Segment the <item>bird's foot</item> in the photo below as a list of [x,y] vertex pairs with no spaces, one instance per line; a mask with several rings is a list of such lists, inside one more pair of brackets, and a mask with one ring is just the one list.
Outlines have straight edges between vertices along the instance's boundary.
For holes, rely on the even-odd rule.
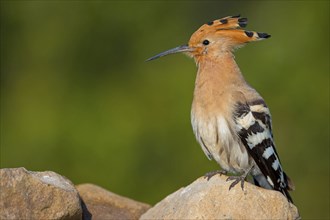
[[223,170],[215,170],[217,171],[212,171],[205,174],[204,177],[207,178],[208,182],[210,178],[211,179],[214,175],[219,174],[220,176],[222,175],[226,175],[227,173],[227,171]]
[[226,181],[234,180],[231,184],[229,188],[230,191],[231,189],[232,188],[240,182],[241,182],[241,187],[243,191],[244,189],[244,184],[246,176],[244,175],[240,175],[242,176],[229,176]]
[[229,176],[226,181],[233,180],[234,180],[231,184],[229,188],[229,190],[239,183],[240,181],[241,183],[241,187],[243,191],[244,189],[244,183],[246,178],[253,168],[254,166],[254,164],[253,164],[249,166],[242,175],[238,176]]

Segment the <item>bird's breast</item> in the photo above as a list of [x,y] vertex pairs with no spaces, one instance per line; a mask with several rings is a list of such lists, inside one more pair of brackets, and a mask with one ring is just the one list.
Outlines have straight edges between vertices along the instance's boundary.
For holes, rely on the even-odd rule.
[[194,105],[191,112],[191,121],[194,133],[196,138],[198,142],[209,159],[213,159],[225,170],[229,172],[236,173],[241,173],[249,166],[250,160],[246,150],[244,146],[242,146],[238,139],[234,129],[231,124],[230,118],[228,119],[225,115],[220,112],[210,111],[202,106]]

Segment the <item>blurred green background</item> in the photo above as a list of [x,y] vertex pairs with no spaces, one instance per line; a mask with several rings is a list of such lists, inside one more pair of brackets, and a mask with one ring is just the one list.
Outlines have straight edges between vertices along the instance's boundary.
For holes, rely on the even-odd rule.
[[175,55],[146,63],[145,59],[159,52],[186,43],[194,31],[206,22],[229,15],[241,14],[250,21],[247,29],[270,33],[273,37],[266,41],[250,44],[236,52],[236,59],[245,77],[264,97],[272,112],[275,138],[283,166],[295,183],[297,189],[291,194],[304,219],[329,219],[329,1],[177,1],[139,1],[68,1],[1,1],[1,167],[25,167],[30,170],[52,170],[68,177],[76,184],[88,182],[95,183],[116,193],[141,201],[153,204],[183,186],[187,185],[210,170],[219,169],[215,161],[208,161],[194,138],[190,123],[190,112],[196,69],[194,62],[183,55]]

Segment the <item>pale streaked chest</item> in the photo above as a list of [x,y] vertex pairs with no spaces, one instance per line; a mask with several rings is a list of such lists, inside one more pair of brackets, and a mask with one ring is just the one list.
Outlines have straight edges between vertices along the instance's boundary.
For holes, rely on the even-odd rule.
[[234,128],[231,123],[226,117],[219,112],[212,112],[207,110],[202,107],[204,106],[193,105],[191,113],[191,121],[194,133],[199,144],[201,145],[202,149],[209,159],[214,159],[224,170],[235,173],[240,173],[244,171],[249,165],[250,160],[245,147],[241,145],[236,136]]

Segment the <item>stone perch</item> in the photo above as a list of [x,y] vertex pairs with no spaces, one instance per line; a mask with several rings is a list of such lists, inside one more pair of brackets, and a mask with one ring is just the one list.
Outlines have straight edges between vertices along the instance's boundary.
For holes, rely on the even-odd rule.
[[291,219],[300,219],[297,208],[293,205],[279,192],[272,190],[267,190],[256,186],[245,181],[244,192],[239,184],[229,191],[230,181],[226,182],[227,176],[223,176],[216,175],[208,181],[203,176],[189,185],[174,192],[158,203],[141,216],[140,220],[155,219]]
[[29,171],[24,168],[6,168],[0,170],[0,219],[33,219],[76,220],[80,219],[87,220],[122,219],[192,219],[300,219],[297,208],[293,205],[279,192],[258,187],[246,182],[244,186],[244,192],[238,184],[229,191],[230,182],[226,182],[227,176],[214,176],[208,181],[203,176],[189,185],[178,190],[167,197],[150,209],[150,205],[127,198],[113,193],[93,184],[83,184],[76,186],[68,179],[52,171],[38,172]]

